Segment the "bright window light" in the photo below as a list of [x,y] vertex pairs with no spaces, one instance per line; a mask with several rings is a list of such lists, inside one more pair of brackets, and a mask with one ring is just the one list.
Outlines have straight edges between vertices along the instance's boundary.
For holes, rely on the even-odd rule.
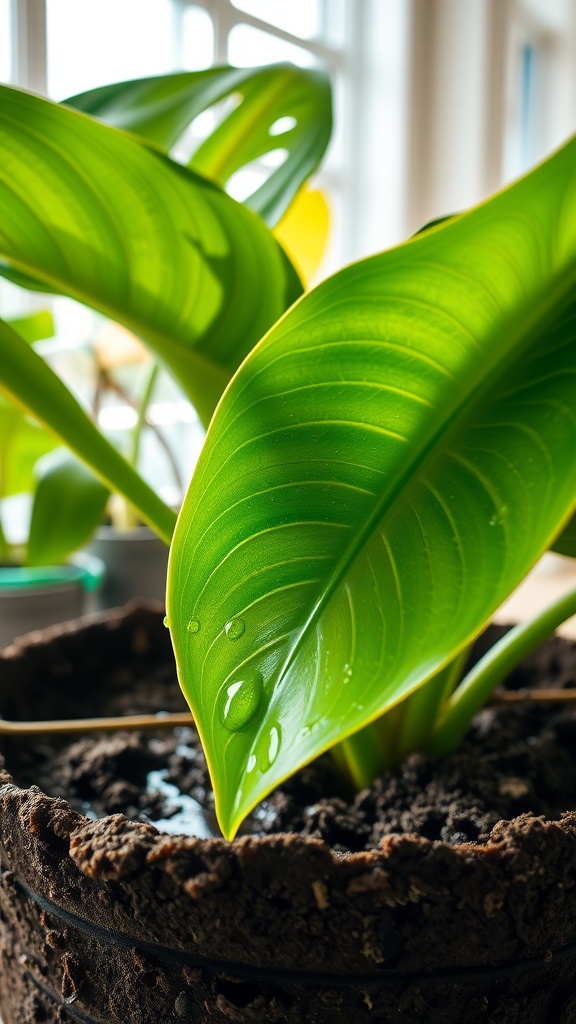
[[277,0],[273,3],[268,0],[232,0],[233,6],[242,11],[303,39],[313,39],[319,35],[321,24],[320,4],[318,0]]
[[181,52],[182,56],[182,66],[187,70],[202,70],[211,66],[214,60],[214,28],[212,20],[208,13],[200,7],[194,6],[188,6],[183,14]]
[[11,7],[10,0],[0,0],[0,81],[7,82],[11,81],[12,72],[11,49]]
[[228,42],[228,57],[231,64],[240,67],[249,67],[283,61],[288,61],[303,67],[313,66],[316,62],[314,56],[309,51],[248,25],[238,24],[231,30]]
[[171,0],[93,0],[47,0],[48,68],[48,90],[50,95],[58,99],[110,82],[169,72],[173,67],[174,25],[174,7]]
[[293,116],[283,116],[276,121],[269,129],[269,134],[272,136],[278,136],[283,135],[290,131],[296,126],[297,122]]
[[279,149],[270,152],[243,167],[233,174],[226,185],[226,191],[236,200],[242,202],[248,198],[259,186],[263,184],[270,175],[270,171],[282,165],[288,157],[288,151],[284,149]]

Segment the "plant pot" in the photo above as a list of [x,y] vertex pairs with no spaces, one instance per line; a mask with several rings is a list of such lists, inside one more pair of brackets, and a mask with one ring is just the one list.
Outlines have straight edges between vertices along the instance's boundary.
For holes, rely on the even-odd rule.
[[[101,1024],[271,1022],[278,1024],[361,1024],[365,1022],[445,1024],[569,1024],[576,1020],[576,812],[551,821],[526,814],[498,823],[483,840],[452,845],[412,835],[387,835],[376,850],[344,854],[317,840],[296,835],[244,836],[234,842],[162,835],[153,827],[118,815],[91,821],[63,799],[46,796],[36,788],[20,788],[6,771],[0,775],[2,886],[2,979],[0,1008],[5,1024],[76,1021]],[[158,612],[134,608],[55,630],[2,656],[0,710],[6,718],[24,717],[31,706],[42,717],[74,714],[79,681],[92,692],[95,714],[104,713],[104,695],[96,684],[106,665],[117,663],[115,685],[127,688],[127,664],[133,660],[135,677],[151,666],[170,663],[169,641]],[[156,707],[174,709],[177,694],[168,674]],[[17,760],[13,745],[3,742],[7,768]],[[135,695],[135,709],[142,708],[143,695]]]
[[18,567],[0,567],[0,649],[12,643],[16,637],[71,619],[77,618],[87,612],[104,578],[105,570],[103,562],[94,556],[78,555],[66,565],[34,568]]
[[111,526],[101,526],[86,549],[89,553],[102,559],[106,566],[106,577],[103,587],[98,591],[96,607],[101,610],[122,605],[134,597],[148,598],[160,601],[164,604],[165,598],[168,552],[168,548],[148,527],[142,526],[124,530],[119,530]]

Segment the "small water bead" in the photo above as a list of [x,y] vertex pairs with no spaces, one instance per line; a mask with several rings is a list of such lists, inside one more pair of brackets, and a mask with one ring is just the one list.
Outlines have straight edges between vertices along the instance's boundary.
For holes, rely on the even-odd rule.
[[246,767],[246,773],[249,774],[255,769],[256,765],[256,756],[253,754],[251,754],[248,759]]
[[272,726],[267,737],[263,737],[259,745],[260,747],[259,766],[262,772],[266,772],[271,768],[277,757],[279,752],[281,741],[281,726],[277,724]]
[[171,626],[171,621],[167,615],[166,615],[163,620],[163,624],[168,630]]
[[270,739],[268,753],[268,758],[271,766],[274,762],[278,754],[280,745],[280,726],[272,726],[270,733]]
[[240,638],[245,631],[245,624],[243,620],[239,618],[234,618],[227,622],[224,628],[224,631],[228,639],[234,640]]
[[249,670],[243,674],[242,678],[236,680],[227,686],[225,692],[225,702],[221,717],[222,723],[226,729],[232,732],[239,730],[253,717],[259,707],[263,691],[263,678],[260,672],[256,670]]
[[197,634],[200,630],[200,622],[196,619],[190,619],[187,624],[187,632],[193,634]]
[[509,511],[508,506],[504,505],[499,507],[489,520],[489,526],[503,526],[507,520]]
[[344,679],[344,683],[349,682],[353,674],[352,668],[350,664],[346,663],[343,668]]

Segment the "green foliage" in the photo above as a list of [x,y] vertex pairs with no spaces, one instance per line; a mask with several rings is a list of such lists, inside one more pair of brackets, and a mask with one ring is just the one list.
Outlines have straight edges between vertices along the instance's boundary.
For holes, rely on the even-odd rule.
[[[301,291],[295,272],[279,246],[258,220],[200,177],[169,160],[156,149],[170,150],[200,113],[225,100],[228,109],[218,111],[213,132],[199,145],[190,163],[215,182],[225,184],[238,169],[282,145],[288,157],[246,201],[274,224],[322,157],[331,132],[331,89],[324,73],[279,65],[254,69],[217,68],[114,84],[70,98],[67,105],[92,116],[86,117],[31,96],[2,87],[0,94],[0,142],[4,160],[0,173],[0,212],[4,226],[0,241],[0,273],[22,287],[70,295],[115,318],[140,334],[176,377],[207,424],[227,381],[253,344]],[[25,356],[20,341],[0,327],[0,340],[14,348],[0,372],[0,386],[34,412],[91,465],[100,478],[117,486],[168,541],[175,518],[87,425],[83,413],[69,395],[64,398],[64,416],[53,405],[63,388],[39,361]],[[27,560],[42,562],[63,556],[85,538],[86,530],[101,515],[106,487],[71,459],[42,472],[35,499]],[[20,407],[3,400],[0,406],[0,495],[30,487],[33,458],[54,447],[53,436],[26,417]],[[44,313],[13,324],[21,338],[34,341],[47,326]],[[55,520],[51,512],[60,487],[66,487],[67,510]],[[135,457],[146,408],[142,408],[134,444]],[[9,546],[1,534],[0,546],[5,556]],[[39,390],[37,394],[28,385],[28,372]]]
[[111,84],[69,98],[66,103],[111,125],[130,131],[167,150],[173,147],[198,115],[226,98],[233,102],[207,138],[196,149],[188,166],[225,188],[234,173],[259,158],[280,148],[286,150],[286,159],[245,199],[245,204],[258,213],[272,226],[279,220],[302,185],[318,166],[330,139],[332,118],[330,84],[324,72],[285,64],[245,69],[226,66]]
[[11,327],[26,341],[30,344],[53,337],[55,331],[52,313],[48,310],[41,310],[36,312],[19,317],[11,318],[9,321]]
[[218,188],[132,136],[41,98],[0,86],[0,223],[0,258],[14,270],[97,309],[138,333],[173,373],[206,424],[230,376],[255,343],[302,291],[294,271],[277,242],[257,216],[229,198]]
[[35,351],[7,324],[0,321],[0,385],[12,400],[30,410],[45,427],[66,443],[70,450],[87,463],[110,488],[120,491],[150,525],[169,543],[176,516],[102,435],[61,380]]
[[61,563],[73,552],[85,544],[102,521],[109,494],[108,488],[91,473],[89,469],[66,449],[59,448],[40,459],[35,466],[36,485],[25,562],[30,565],[37,566]]
[[[21,406],[12,403],[0,392],[0,499],[31,488],[34,466],[37,460],[53,448],[55,443],[53,437],[35,422],[31,420]],[[11,319],[10,326],[29,344],[52,336],[54,332],[53,318],[49,311],[43,310],[29,315]]]
[[277,784],[298,767],[375,720],[448,664],[472,639],[549,544],[575,506],[576,426],[573,412],[576,396],[576,141],[531,174],[479,208],[424,233],[403,246],[345,269],[301,300],[252,352],[228,389],[214,418],[177,527],[169,563],[168,613],[181,679],[206,747],[222,830],[232,836],[245,814]]

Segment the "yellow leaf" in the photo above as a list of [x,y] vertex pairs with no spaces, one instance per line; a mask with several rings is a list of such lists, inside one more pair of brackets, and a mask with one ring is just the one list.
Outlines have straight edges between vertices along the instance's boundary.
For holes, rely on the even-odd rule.
[[324,195],[320,190],[303,187],[286,213],[274,229],[273,233],[284,248],[298,271],[307,288],[319,270],[327,247],[330,227],[330,211]]

